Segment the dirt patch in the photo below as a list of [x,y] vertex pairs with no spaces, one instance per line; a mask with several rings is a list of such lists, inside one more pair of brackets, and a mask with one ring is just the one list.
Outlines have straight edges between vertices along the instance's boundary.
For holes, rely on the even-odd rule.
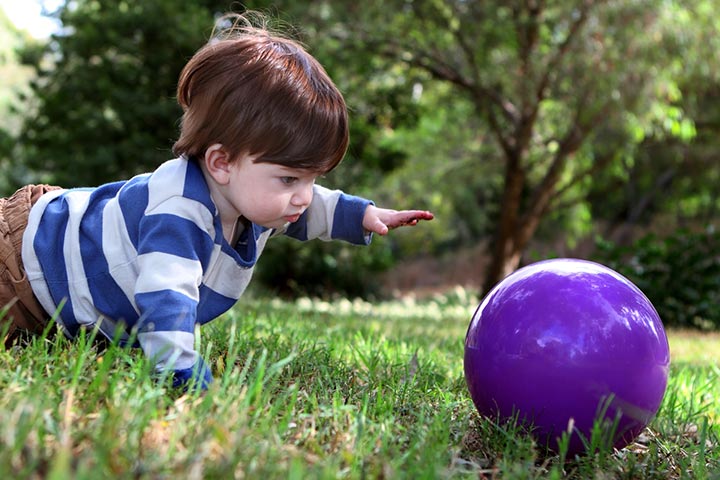
[[[384,289],[396,297],[411,294],[419,298],[445,292],[459,286],[479,292],[482,287],[490,259],[487,249],[487,245],[483,242],[473,247],[464,247],[438,257],[428,256],[421,256],[411,259],[404,259],[383,275],[381,279]],[[521,266],[546,258],[567,257],[591,259],[595,247],[593,238],[589,238],[581,242],[573,248],[568,247],[564,239],[560,238],[550,242],[531,242],[525,253]]]
[[381,281],[388,292],[397,297],[413,293],[412,294],[420,298],[447,291],[458,286],[473,290],[479,290],[482,284],[489,260],[486,253],[484,244],[470,248],[466,248],[438,257],[424,256],[406,260],[398,264],[391,270],[383,274]]

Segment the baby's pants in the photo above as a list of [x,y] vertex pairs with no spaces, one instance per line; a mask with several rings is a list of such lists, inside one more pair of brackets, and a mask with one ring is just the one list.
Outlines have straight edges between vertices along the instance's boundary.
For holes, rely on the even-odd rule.
[[21,254],[23,234],[27,226],[28,216],[32,206],[44,193],[60,188],[46,185],[28,185],[16,191],[11,197],[0,199],[0,334],[5,333],[4,344],[8,346],[25,333],[36,334],[42,333],[47,324],[49,316],[37,301],[24,270]]

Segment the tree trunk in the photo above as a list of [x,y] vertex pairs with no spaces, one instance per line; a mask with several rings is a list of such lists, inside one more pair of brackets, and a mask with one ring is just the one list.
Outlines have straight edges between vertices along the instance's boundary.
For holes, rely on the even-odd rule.
[[521,158],[519,154],[506,150],[507,159],[503,194],[496,232],[493,241],[489,247],[491,255],[490,263],[485,277],[481,294],[485,294],[498,282],[514,271],[518,267],[522,253],[522,249],[517,241],[517,225],[520,215],[522,194],[525,182],[525,175],[521,163]]
[[523,252],[537,230],[552,201],[558,180],[569,156],[576,151],[583,137],[575,132],[569,132],[562,144],[545,176],[530,195],[526,211],[522,211],[526,175],[519,155],[508,155],[505,183],[498,227],[491,249],[491,260],[483,285],[482,296],[486,294],[499,282],[519,267]]
[[482,288],[481,296],[485,296],[495,285],[510,274],[517,269],[520,263],[522,252],[515,248],[513,238],[505,236],[504,238],[497,238],[494,242],[491,248],[492,252],[489,267]]

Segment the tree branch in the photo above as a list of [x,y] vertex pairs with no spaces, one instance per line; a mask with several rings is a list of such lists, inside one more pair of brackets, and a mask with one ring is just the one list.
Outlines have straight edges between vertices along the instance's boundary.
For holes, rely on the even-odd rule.
[[[543,9],[540,0],[525,0],[522,6],[517,6],[512,9],[515,27],[515,31],[519,47],[518,56],[520,68],[520,75],[525,78],[532,78],[533,63],[531,59],[533,51],[536,49],[539,37],[539,20],[542,15]],[[529,92],[529,85],[533,82],[522,82],[522,94],[521,99],[523,112],[528,112],[529,109],[536,110],[538,102],[531,106],[531,102]],[[530,112],[525,115],[534,115]]]
[[[460,46],[468,65],[475,84],[479,85],[481,82],[480,70],[475,58],[475,50],[467,40],[465,35],[463,35],[464,29],[462,28],[451,28],[448,23],[448,27],[452,32],[454,37]],[[455,18],[461,19],[462,13],[458,11],[456,2],[450,2],[450,8],[452,8]]]
[[599,123],[599,119],[605,116],[610,107],[611,102],[606,102],[596,113],[584,121],[580,121],[580,113],[583,108],[578,108],[572,123],[573,127],[569,130],[561,142],[559,147],[548,170],[531,197],[530,207],[523,217],[523,222],[529,223],[545,214],[548,210],[552,202],[558,195],[555,189],[563,168],[568,158],[573,155],[582,144],[590,133]]
[[[423,69],[437,79],[447,81],[459,87],[471,95],[476,101],[485,99],[494,105],[498,107],[505,117],[512,123],[516,123],[520,115],[513,103],[496,91],[490,88],[477,84],[463,76],[455,69],[448,65],[440,59],[418,52],[415,53],[407,52],[411,54],[409,59],[404,59],[405,62],[412,66]],[[390,52],[386,54],[394,58],[398,58],[397,52]]]
[[557,190],[553,196],[552,202],[555,199],[561,198],[575,185],[584,179],[597,173],[602,171],[615,157],[613,154],[607,154],[602,156],[597,160],[592,163],[593,164],[572,177],[562,188]]
[[487,115],[488,122],[492,131],[495,135],[505,155],[508,162],[515,157],[515,150],[513,147],[513,143],[506,137],[504,132],[500,126],[498,120],[492,110],[493,109],[489,109]]
[[537,86],[536,95],[538,106],[546,96],[551,75],[557,70],[564,59],[572,44],[577,35],[580,33],[588,18],[588,13],[595,2],[592,0],[584,0],[581,4],[578,17],[571,24],[568,34],[548,62],[545,70]]

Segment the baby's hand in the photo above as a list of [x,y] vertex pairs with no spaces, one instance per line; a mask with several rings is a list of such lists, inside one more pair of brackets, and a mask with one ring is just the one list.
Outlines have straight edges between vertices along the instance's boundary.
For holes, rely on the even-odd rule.
[[385,235],[392,229],[403,226],[414,226],[421,220],[431,220],[435,217],[431,212],[419,210],[406,210],[400,211],[385,209],[371,205],[366,208],[363,220],[363,226],[365,230],[381,235]]

